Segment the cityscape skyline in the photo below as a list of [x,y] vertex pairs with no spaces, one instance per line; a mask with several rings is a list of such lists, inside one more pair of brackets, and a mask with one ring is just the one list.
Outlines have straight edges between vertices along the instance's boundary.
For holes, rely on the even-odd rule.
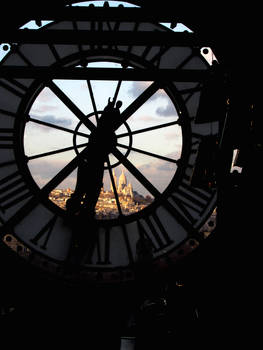
[[[145,197],[136,191],[134,191],[131,183],[127,181],[127,179],[123,170],[119,178],[116,175],[114,170],[113,175],[115,184],[115,188],[117,192],[117,198],[114,192],[114,188],[112,185],[110,189],[105,189],[103,185],[95,208],[95,214],[97,219],[111,219],[116,218],[120,215],[120,211],[122,215],[129,215],[137,212],[143,209],[153,202],[153,198],[149,196]],[[74,192],[70,187],[66,189],[56,189],[52,191],[49,195],[49,199],[55,204],[62,209],[66,211],[66,202],[71,196]],[[120,210],[117,206],[117,201],[118,199],[120,206]]]

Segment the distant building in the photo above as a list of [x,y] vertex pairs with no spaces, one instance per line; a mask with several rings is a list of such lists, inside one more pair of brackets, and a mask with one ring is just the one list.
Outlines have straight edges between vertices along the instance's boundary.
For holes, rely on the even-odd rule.
[[[123,215],[128,215],[137,212],[141,210],[147,206],[152,202],[152,198],[148,196],[145,197],[134,191],[131,183],[128,183],[126,176],[123,170],[121,174],[118,179],[113,169],[113,175],[114,185],[112,183],[110,191],[105,191],[103,187],[102,189],[96,205],[96,217],[100,219],[106,219],[115,218],[120,215],[115,194],[114,191],[114,186],[117,192],[118,198],[121,208]],[[60,189],[56,189],[51,192],[48,198],[54,203],[61,208],[65,210],[66,206],[66,202],[71,195],[74,191],[68,188],[64,190]]]
[[[133,188],[131,183],[127,184],[127,179],[125,175],[123,169],[118,181],[114,169],[113,171],[113,176],[115,187],[116,189],[118,194],[122,194],[128,196],[129,196],[132,198],[134,197]],[[114,192],[113,185],[111,183],[111,192],[115,193]]]
[[[123,169],[119,179],[119,181],[117,181],[117,178],[114,171],[113,169],[113,175],[115,183],[115,186],[117,190],[117,193],[120,195],[130,196],[133,200],[134,196],[132,185],[131,183],[127,184],[127,179],[125,175]],[[113,186],[111,184],[111,191],[114,192],[113,190]]]

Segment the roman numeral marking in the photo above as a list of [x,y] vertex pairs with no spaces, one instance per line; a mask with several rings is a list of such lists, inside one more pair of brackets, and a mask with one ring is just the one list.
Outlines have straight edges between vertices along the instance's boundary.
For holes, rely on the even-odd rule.
[[198,153],[199,145],[200,147],[201,138],[193,137],[192,140],[190,152],[187,166],[185,170],[185,174],[184,177],[187,182],[191,182],[192,177],[193,173],[193,169],[195,165],[196,159]]
[[158,48],[155,46],[146,46],[144,50],[141,55],[142,58],[149,61],[151,63],[157,67],[161,66],[160,65],[161,59],[164,54],[170,49],[170,47],[162,46],[158,47]]
[[42,242],[40,246],[41,249],[46,250],[51,234],[56,223],[57,217],[58,216],[53,216],[55,217],[52,217],[36,235],[35,237],[30,240],[34,245],[39,245],[40,242]]
[[156,214],[153,214],[152,216],[145,219],[138,220],[137,222],[139,233],[142,239],[147,239],[151,244],[155,253],[163,249],[168,246],[172,243],[172,241],[169,236],[159,218]]
[[[138,30],[139,24],[137,21],[134,25],[133,32],[137,32]],[[130,53],[132,50],[133,46],[131,44],[128,48],[127,53]]]
[[13,134],[14,130],[11,128],[0,128],[0,149],[10,149],[14,148],[14,143],[13,145],[14,140],[14,136]]
[[191,149],[190,153],[190,157],[188,166],[192,168],[194,167],[196,159],[200,144],[202,139],[197,135],[192,135]]
[[125,245],[126,247],[129,260],[130,263],[133,263],[134,261],[132,250],[129,239],[126,227],[125,225],[122,225],[122,230],[125,243]]
[[21,201],[29,197],[31,194],[26,184],[25,184],[23,179],[18,171],[15,172],[7,176],[0,181],[0,208],[3,213],[8,209],[17,204]]
[[13,46],[13,48],[12,48],[24,62],[27,66],[33,66],[33,65],[29,59],[19,50],[18,46]]
[[160,46],[159,50],[150,60],[150,62],[156,66],[157,67],[161,66],[160,65],[162,56],[170,49],[169,47],[161,46]]
[[[107,20],[106,25],[107,29],[111,32],[115,32],[119,30],[120,23],[119,21],[113,22],[108,22]],[[112,49],[112,48],[116,50],[118,49],[117,45],[109,45],[108,48],[111,49]]]
[[[81,57],[85,56],[83,54],[83,49],[81,44],[78,44],[78,49],[80,54],[80,58]],[[78,31],[78,26],[76,21],[73,21],[72,24],[75,31]]]
[[[26,92],[26,87],[24,87],[24,85],[13,79],[1,79],[0,82],[0,86],[1,86],[13,94],[21,98],[23,97],[25,90]],[[24,93],[23,91],[24,89]]]
[[0,113],[5,115],[7,117],[15,118],[16,117],[16,113],[2,109],[0,109]]
[[172,194],[169,198],[169,203],[174,206],[175,211],[179,213],[193,226],[202,214],[206,207],[212,195],[206,191],[191,187],[184,183],[179,186],[176,192]]
[[87,243],[90,245],[87,247],[87,252],[85,258],[85,263],[87,264],[91,264],[106,265],[111,264],[110,259],[110,239],[111,237],[110,228],[106,228],[102,233],[102,231],[93,233],[95,238],[95,240],[91,239],[91,242]]
[[52,44],[48,44],[49,48],[53,55],[56,61],[60,61],[60,57],[54,45]]
[[147,54],[148,55],[152,48],[152,46],[146,46],[141,56],[143,59],[146,59]]
[[0,163],[0,168],[3,168],[8,166],[13,165],[16,163],[15,160],[10,160],[8,161],[7,161]]

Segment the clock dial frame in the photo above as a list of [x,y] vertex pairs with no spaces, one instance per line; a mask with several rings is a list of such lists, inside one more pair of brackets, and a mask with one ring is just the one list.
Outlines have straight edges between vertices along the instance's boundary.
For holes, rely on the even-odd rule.
[[[135,263],[140,260],[140,247],[145,241],[149,243],[149,250],[154,266],[161,269],[173,264],[196,248],[215,225],[214,212],[217,197],[216,186],[193,186],[192,180],[203,140],[209,137],[216,141],[219,135],[219,126],[217,121],[197,123],[195,118],[197,114],[201,95],[204,83],[195,78],[184,80],[153,78],[153,83],[132,103],[121,114],[122,122],[126,125],[128,136],[132,139],[132,133],[129,129],[129,117],[158,90],[162,88],[173,103],[178,114],[178,122],[182,131],[182,150],[173,178],[164,191],[159,191],[133,164],[129,159],[129,154],[132,148],[132,140],[124,154],[115,148],[113,154],[148,190],[154,198],[153,203],[137,213],[108,220],[97,220],[98,228],[96,240],[91,252],[88,248],[87,253],[74,276],[64,270],[72,239],[72,230],[66,223],[66,214],[47,198],[49,194],[69,174],[78,167],[81,156],[81,151],[41,188],[36,183],[28,166],[30,159],[25,153],[24,144],[24,134],[27,123],[33,120],[30,114],[30,108],[44,87],[48,87],[75,115],[79,123],[84,123],[91,131],[95,126],[79,108],[56,85],[52,80],[52,72],[61,67],[70,67],[84,71],[88,64],[101,61],[120,63],[123,68],[117,72],[119,82],[126,79],[121,74],[128,69],[157,72],[167,68],[184,73],[188,69],[204,72],[210,71],[210,66],[196,47],[169,45],[154,46],[150,44],[140,45],[101,45],[89,44],[63,45],[50,43],[48,44],[27,44],[13,45],[8,55],[0,63],[7,67],[17,65],[24,67],[50,67],[51,76],[45,78],[1,78],[0,87],[2,95],[0,109],[1,117],[0,140],[1,170],[0,187],[1,191],[0,204],[1,239],[8,245],[33,264],[64,277],[107,283],[133,280]],[[68,30],[89,30],[108,33],[121,32],[170,31],[161,24],[112,21],[87,21],[53,22],[40,29],[52,31],[61,28]],[[77,149],[76,137],[72,147]],[[116,165],[107,163],[107,167],[112,168]],[[206,229],[209,221],[211,229]],[[76,127],[74,136],[79,131]],[[93,114],[100,113],[94,109]]]

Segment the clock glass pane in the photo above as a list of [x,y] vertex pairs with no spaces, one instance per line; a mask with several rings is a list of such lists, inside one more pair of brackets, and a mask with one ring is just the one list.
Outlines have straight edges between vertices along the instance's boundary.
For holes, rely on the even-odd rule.
[[[147,92],[153,85],[152,81],[76,80],[53,80],[49,86],[43,88],[35,99],[29,112],[29,119],[26,125],[24,135],[24,145],[25,153],[28,158],[28,166],[35,182],[41,188],[51,181],[54,176],[65,168],[67,164],[77,157],[83,160],[81,153],[85,151],[91,139],[92,127],[97,128],[99,120],[103,114],[108,101],[121,101],[122,105],[119,109],[121,119],[125,113],[129,115],[114,132],[114,149],[106,151],[107,155],[102,161],[104,166],[103,177],[103,182],[96,206],[96,219],[110,219],[117,218],[120,214],[129,215],[140,211],[155,201],[156,193],[162,193],[174,178],[182,150],[182,132],[178,117],[179,113],[164,89],[158,88],[146,96]],[[65,211],[67,201],[75,190],[78,181],[77,166],[73,171],[63,177],[63,181],[50,192],[49,199],[59,207]],[[121,68],[120,63],[110,62],[93,62],[88,66],[108,68]],[[87,182],[92,182],[88,176],[97,171],[90,162],[87,178]],[[101,140],[96,143],[95,151],[108,146]],[[141,103],[140,97],[146,95]],[[131,113],[130,106],[134,106]],[[88,120],[88,126],[84,120]]]

